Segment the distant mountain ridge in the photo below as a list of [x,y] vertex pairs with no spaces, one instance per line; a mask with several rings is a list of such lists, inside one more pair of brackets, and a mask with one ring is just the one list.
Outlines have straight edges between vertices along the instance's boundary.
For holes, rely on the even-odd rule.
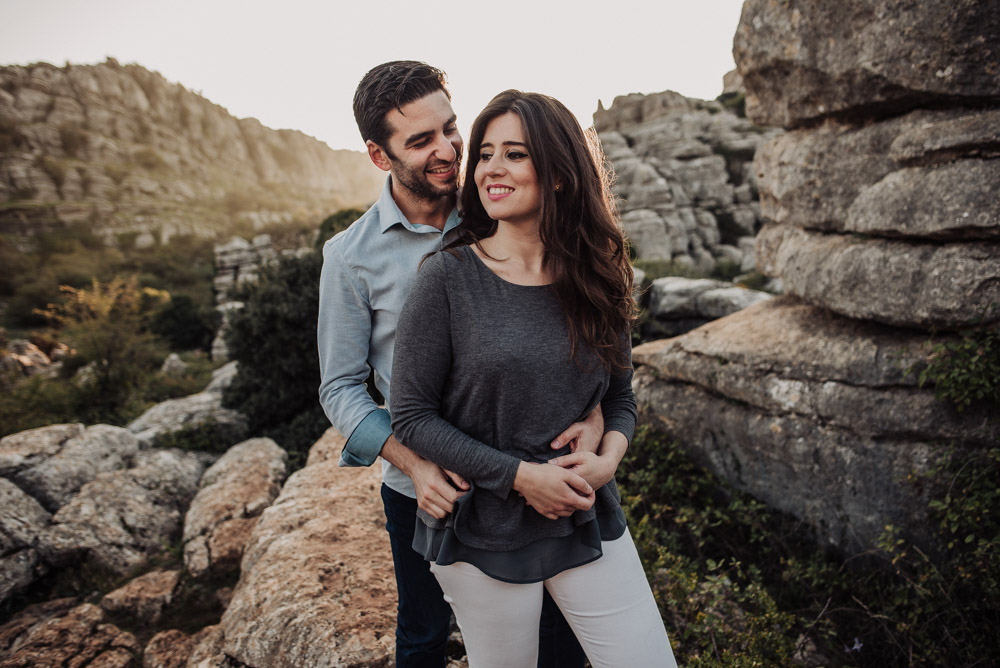
[[45,63],[0,67],[0,233],[23,235],[73,222],[88,222],[104,234],[134,233],[163,242],[174,234],[193,233],[208,237],[242,225],[297,220],[319,220],[342,207],[366,205],[376,198],[384,177],[362,152],[330,149],[326,144],[295,130],[270,130],[254,118],[237,119],[224,108],[136,64],[122,65],[110,58],[102,64],[58,67]]

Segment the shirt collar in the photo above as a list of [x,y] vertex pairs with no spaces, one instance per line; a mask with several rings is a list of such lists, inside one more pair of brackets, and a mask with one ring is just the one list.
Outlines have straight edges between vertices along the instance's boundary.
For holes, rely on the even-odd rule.
[[[411,223],[404,215],[393,198],[391,192],[391,174],[387,177],[378,201],[379,223],[380,232],[384,233],[396,225],[402,225],[411,232],[426,233],[432,230],[437,231],[433,226]],[[446,233],[458,225],[461,220],[456,207],[448,216],[443,232]]]

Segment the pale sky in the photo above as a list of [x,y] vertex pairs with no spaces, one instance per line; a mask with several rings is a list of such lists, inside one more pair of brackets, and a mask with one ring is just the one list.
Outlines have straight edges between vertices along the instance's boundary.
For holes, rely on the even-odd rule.
[[300,130],[336,148],[364,149],[350,109],[355,86],[368,69],[386,60],[420,59],[446,70],[460,127],[465,134],[476,114],[497,93],[509,87],[545,93],[562,100],[587,127],[600,99],[608,107],[616,95],[674,90],[692,98],[713,99],[721,93],[723,75],[734,67],[731,50],[743,0],[606,0],[599,2],[552,0],[516,0],[460,3],[453,0],[282,0],[0,0],[0,65],[45,61],[57,65],[98,63],[110,55],[123,64],[135,62],[201,94],[239,118],[255,117],[268,127]]

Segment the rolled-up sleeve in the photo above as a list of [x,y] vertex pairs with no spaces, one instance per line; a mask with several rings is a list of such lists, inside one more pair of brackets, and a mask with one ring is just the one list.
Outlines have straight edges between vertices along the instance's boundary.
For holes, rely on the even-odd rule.
[[340,466],[369,466],[376,460],[391,432],[389,416],[369,395],[365,383],[371,370],[368,361],[372,329],[372,309],[366,294],[345,258],[335,237],[324,246],[324,261],[320,281],[317,338],[321,378],[319,393],[320,402],[330,422],[348,438],[340,458]]

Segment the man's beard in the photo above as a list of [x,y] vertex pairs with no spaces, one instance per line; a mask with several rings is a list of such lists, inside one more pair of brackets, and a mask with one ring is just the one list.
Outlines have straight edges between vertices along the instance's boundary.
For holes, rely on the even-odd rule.
[[[392,159],[394,183],[410,191],[416,198],[428,201],[436,200],[442,197],[456,195],[459,181],[457,175],[450,183],[438,185],[431,183],[426,176],[424,167],[415,168],[397,159]],[[461,154],[457,154],[455,161],[456,171],[461,161]]]

